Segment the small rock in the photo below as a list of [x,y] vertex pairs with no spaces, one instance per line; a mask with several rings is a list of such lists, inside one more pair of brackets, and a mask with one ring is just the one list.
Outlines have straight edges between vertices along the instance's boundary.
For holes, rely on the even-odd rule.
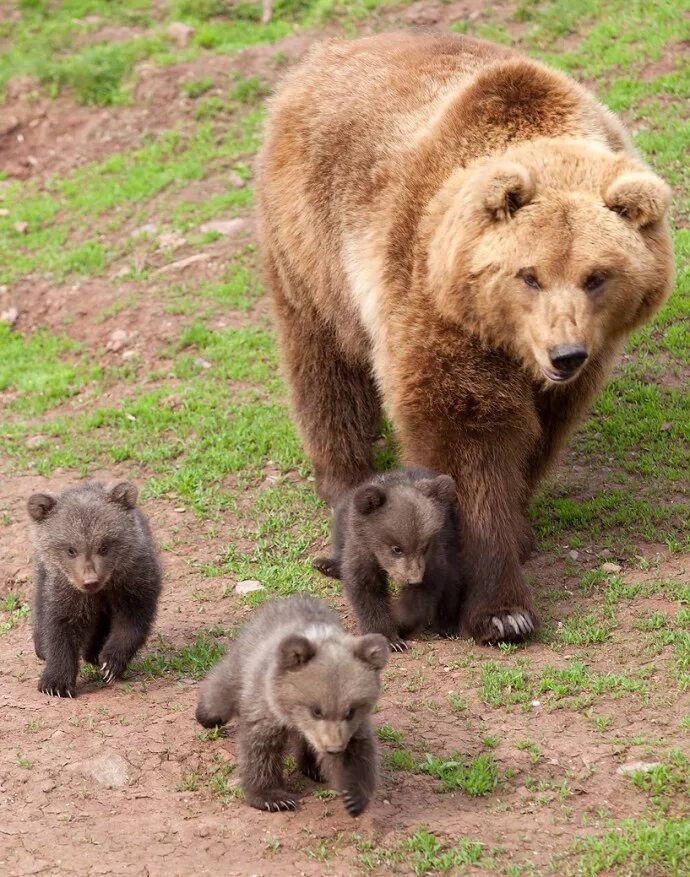
[[158,237],[157,241],[159,249],[164,249],[175,250],[185,245],[186,240],[180,232],[174,231],[162,232]]
[[70,769],[85,776],[90,777],[106,788],[118,788],[127,785],[130,779],[130,766],[120,755],[110,753],[99,757],[71,764]]
[[534,700],[531,702],[531,706],[536,708],[541,706],[541,702],[538,700]]
[[16,131],[20,125],[20,121],[18,117],[14,115],[4,115],[0,115],[0,137],[3,137]]
[[186,510],[185,507],[177,507],[173,510],[177,513],[185,513]]
[[41,789],[42,792],[47,793],[55,789],[56,783],[52,780],[48,780],[42,784]]
[[568,552],[568,556],[574,561],[578,560],[579,556],[580,556],[578,551],[576,550],[572,550]]
[[601,567],[601,571],[605,573],[617,573],[621,572],[622,567],[618,564],[611,562],[605,562]]
[[239,218],[228,220],[217,220],[208,222],[201,225],[199,230],[203,233],[214,232],[223,235],[234,235],[242,232],[248,230],[250,224],[248,220]]
[[129,336],[125,330],[121,329],[117,329],[110,333],[108,342],[106,344],[106,350],[112,352],[118,352],[123,349]]
[[12,306],[0,312],[0,322],[7,324],[12,327],[16,322],[19,316],[19,312],[17,308]]
[[246,187],[246,181],[238,174],[233,172],[229,175],[228,180],[229,184],[235,188],[240,189]]
[[605,558],[607,558],[611,556],[611,551],[608,549],[603,549],[600,553],[600,557]]
[[660,762],[654,762],[634,761],[636,762],[631,762],[621,765],[617,770],[617,774],[622,775],[626,775],[631,773],[642,772],[646,773],[662,765]]
[[167,34],[176,41],[179,47],[184,48],[188,45],[191,38],[194,34],[195,30],[192,26],[179,22],[172,22],[167,29]]
[[207,369],[211,368],[212,364],[208,360],[201,358],[196,358],[194,362],[199,368]]
[[137,355],[136,350],[129,350],[123,351],[121,357],[124,361],[128,361],[134,359]]
[[257,580],[244,580],[239,582],[235,586],[235,592],[242,596],[254,592],[260,591],[264,589],[264,586]]
[[665,432],[670,431],[672,428],[672,423],[670,422],[664,422],[660,427],[660,431]]
[[43,446],[46,442],[46,438],[42,435],[34,435],[28,437],[25,441],[26,447],[32,449],[37,448]]
[[9,209],[5,208],[0,208],[0,217],[5,218],[3,217],[7,217],[11,214],[10,213]]
[[151,236],[157,233],[159,227],[154,223],[148,223],[136,228],[130,233],[130,237],[135,238],[146,236]]
[[28,222],[23,221],[19,221],[14,224],[15,231],[19,234],[26,234],[28,230]]

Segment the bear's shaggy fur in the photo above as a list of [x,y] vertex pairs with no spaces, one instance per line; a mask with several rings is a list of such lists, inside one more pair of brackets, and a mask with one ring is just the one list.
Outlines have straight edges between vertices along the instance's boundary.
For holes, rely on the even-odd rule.
[[257,611],[230,648],[229,653],[211,672],[200,687],[196,718],[205,727],[221,726],[236,714],[239,719],[238,763],[247,804],[266,811],[295,810],[297,800],[283,787],[283,755],[288,746],[295,747],[299,768],[307,776],[321,783],[324,779],[341,792],[347,812],[354,817],[367,808],[377,781],[376,739],[369,718],[380,691],[380,672],[390,656],[386,638],[377,634],[360,637],[347,636],[333,610],[311,598],[295,597],[270,602]]
[[[441,635],[457,635],[462,583],[458,535],[458,514],[455,481],[449,476],[421,468],[396,470],[376,476],[345,495],[334,511],[331,556],[317,558],[313,565],[326,575],[341,580],[348,597],[355,610],[361,633],[377,632],[387,637],[393,649],[401,651],[406,648],[404,640],[428,626]],[[390,601],[389,578],[400,586],[400,593],[393,606]]]
[[153,622],[161,589],[162,572],[147,520],[137,506],[137,487],[129,482],[122,482],[110,488],[99,482],[87,482],[58,494],[35,493],[28,499],[28,511],[33,523],[33,538],[36,556],[36,574],[33,603],[33,630],[36,655],[47,662],[37,687],[44,693],[61,697],[75,695],[80,653],[90,663],[99,663],[104,680],[109,683],[122,675],[131,659],[147,638]]
[[386,34],[349,42],[336,40],[318,49],[288,77],[273,102],[258,165],[258,204],[263,253],[296,420],[314,467],[319,494],[330,502],[372,474],[372,440],[377,436],[382,406],[392,421],[405,465],[424,465],[455,477],[462,511],[461,540],[469,592],[463,614],[467,631],[481,642],[521,638],[536,619],[520,565],[530,541],[526,510],[533,489],[599,390],[625,338],[657,311],[672,287],[673,259],[666,217],[670,191],[637,157],[620,123],[591,94],[564,75],[501,47],[456,35]]

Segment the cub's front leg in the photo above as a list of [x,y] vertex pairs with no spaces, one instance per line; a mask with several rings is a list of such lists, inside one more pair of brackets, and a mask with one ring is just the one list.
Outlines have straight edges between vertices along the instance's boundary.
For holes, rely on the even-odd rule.
[[374,562],[366,563],[351,558],[343,563],[341,569],[343,585],[348,598],[356,613],[361,634],[379,633],[385,636],[394,650],[403,651],[407,648],[399,633],[392,613],[387,574]]
[[325,755],[322,760],[322,769],[326,773],[329,785],[340,790],[347,812],[354,817],[360,815],[368,806],[376,787],[378,770],[377,753],[374,733],[367,718],[350,740],[343,754],[338,756]]
[[76,681],[78,672],[81,631],[79,626],[55,617],[46,611],[40,638],[45,655],[46,665],[39,680],[38,689],[45,694],[60,697],[73,697],[76,693]]

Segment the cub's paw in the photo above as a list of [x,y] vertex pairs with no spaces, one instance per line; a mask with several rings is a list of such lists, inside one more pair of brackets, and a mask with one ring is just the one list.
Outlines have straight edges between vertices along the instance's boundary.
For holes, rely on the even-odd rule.
[[275,789],[266,792],[247,794],[246,799],[248,804],[257,809],[269,812],[294,811],[297,809],[297,799],[285,790],[279,789]]
[[365,795],[353,789],[345,789],[342,793],[342,797],[345,808],[350,816],[355,817],[361,814],[368,806],[369,800]]
[[76,694],[75,683],[58,676],[44,672],[40,678],[38,685],[38,690],[47,695],[60,698],[64,697],[73,698]]
[[318,570],[324,575],[331,578],[337,579],[341,578],[340,564],[336,559],[328,557],[316,557],[312,563],[313,567]]
[[195,716],[197,722],[206,728],[214,728],[222,726],[226,724],[226,718],[209,711],[201,704],[199,704],[196,709]]
[[101,664],[100,669],[103,680],[107,685],[118,679],[123,675],[127,667],[127,661],[117,654],[110,654],[102,652],[99,658]]
[[472,634],[477,642],[484,644],[494,644],[500,642],[518,642],[524,640],[536,631],[538,624],[536,616],[531,610],[516,608],[509,611],[502,610],[482,616],[474,628]]
[[325,782],[324,776],[314,756],[310,754],[303,754],[298,760],[298,767],[302,774],[311,780],[316,783],[321,783]]

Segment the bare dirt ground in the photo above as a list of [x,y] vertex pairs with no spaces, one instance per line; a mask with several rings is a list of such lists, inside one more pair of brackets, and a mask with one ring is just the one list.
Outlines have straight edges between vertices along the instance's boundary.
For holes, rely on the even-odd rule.
[[[615,700],[605,694],[585,708],[548,708],[538,701],[501,710],[481,699],[479,685],[482,663],[515,658],[465,642],[428,640],[391,661],[376,723],[400,730],[406,747],[414,753],[480,755],[488,738],[496,738],[491,750],[502,775],[509,771],[492,795],[473,798],[459,792],[437,793],[437,779],[384,766],[381,787],[370,810],[354,821],[346,815],[340,801],[315,797],[312,784],[293,775],[290,782],[304,790],[303,808],[296,814],[263,814],[213,792],[212,777],[229,775],[235,756],[234,728],[215,740],[203,739],[193,717],[197,682],[168,675],[151,679],[137,673],[110,688],[80,679],[79,697],[72,701],[47,698],[35,689],[41,663],[34,656],[29,623],[22,619],[0,638],[0,871],[13,877],[35,874],[202,875],[352,874],[361,872],[361,837],[383,848],[425,824],[451,844],[461,836],[481,841],[487,851],[502,850],[493,866],[469,866],[465,873],[480,875],[525,865],[512,873],[552,873],[552,860],[570,846],[577,828],[605,813],[614,821],[642,813],[648,799],[617,772],[621,762],[648,756],[655,740],[675,730],[688,710],[687,698],[670,691],[663,712],[652,701],[631,697]],[[133,107],[87,108],[68,99],[29,101],[20,87],[4,107],[0,159],[10,178],[41,180],[140,143],[143,136],[190,121],[193,103],[180,94],[180,82],[232,69],[273,82],[279,73],[271,59],[279,48],[291,63],[313,42],[305,33],[273,46],[251,48],[237,57],[207,56],[183,65],[142,70]],[[109,278],[58,284],[39,277],[0,291],[0,305],[19,307],[18,329],[30,332],[39,325],[68,332],[97,356],[117,360],[124,352],[106,350],[113,329],[126,329],[131,348],[145,359],[175,340],[187,318],[166,312],[166,276],[152,275],[144,294],[123,311],[103,318],[105,309],[128,295],[127,280],[117,279],[118,264]],[[212,561],[233,530],[232,516],[205,523],[166,500],[145,504],[164,556],[166,577],[155,634],[176,645],[191,643],[200,628],[235,627],[250,610],[232,591],[233,581],[222,578],[205,579],[199,567]],[[39,488],[59,489],[73,481],[72,473],[57,473],[50,481],[35,475],[0,475],[0,507],[9,517],[0,534],[0,600],[10,591],[30,600],[32,568],[24,509],[27,496]],[[570,559],[567,544],[535,556],[526,567],[555,626],[579,608],[578,584],[583,573],[606,560],[594,547]],[[673,601],[657,594],[620,609],[616,642],[598,645],[593,665],[598,673],[618,673],[641,666],[634,620],[655,611],[673,611]],[[670,554],[664,546],[639,545],[641,561],[622,570],[623,581],[690,581],[690,554]],[[401,14],[405,25],[441,25],[475,13],[483,3],[444,4],[421,1]],[[219,239],[205,247],[206,260],[189,266],[195,283],[218,276],[228,258],[251,237],[251,223],[244,237]],[[522,652],[536,676],[553,663],[565,668],[578,650],[534,643]],[[453,715],[437,708],[454,691],[467,707]],[[615,732],[605,737],[592,724],[597,717],[610,718]],[[89,473],[105,479],[128,478],[126,468]],[[520,741],[533,741],[541,753],[535,761]],[[173,257],[181,261],[195,251],[183,246]],[[339,601],[347,625],[354,627],[343,600]],[[375,864],[374,873],[387,873],[391,866]],[[582,462],[568,457],[564,470]],[[262,317],[266,306],[260,302],[254,316]],[[214,193],[212,178],[202,196]]]

